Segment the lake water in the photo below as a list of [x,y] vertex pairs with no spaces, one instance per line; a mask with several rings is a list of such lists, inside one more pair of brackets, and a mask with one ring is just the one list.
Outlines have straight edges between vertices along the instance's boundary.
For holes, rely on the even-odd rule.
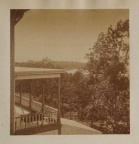
[[[79,69],[73,69],[69,70],[64,70],[68,73],[74,74],[74,73]],[[82,71],[84,75],[88,76],[87,75],[89,74],[87,70],[83,71]]]
[[67,73],[72,73],[73,74],[78,70],[76,69],[72,69],[70,70],[66,70]]

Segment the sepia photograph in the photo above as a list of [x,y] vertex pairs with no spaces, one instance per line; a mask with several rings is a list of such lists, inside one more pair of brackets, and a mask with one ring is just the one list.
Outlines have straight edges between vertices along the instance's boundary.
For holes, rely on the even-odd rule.
[[10,131],[10,135],[93,135],[130,134],[130,70],[129,66],[130,62],[130,48],[129,44],[130,32],[129,25],[130,21],[129,16],[129,9],[10,9]]

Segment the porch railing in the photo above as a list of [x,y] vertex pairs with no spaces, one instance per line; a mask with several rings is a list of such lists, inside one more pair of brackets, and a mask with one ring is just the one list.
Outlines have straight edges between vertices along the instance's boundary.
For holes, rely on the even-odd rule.
[[[42,106],[43,105],[39,102],[32,100],[31,103],[31,110],[32,110],[36,112],[41,112]],[[24,97],[22,97],[21,102],[21,106],[23,106],[28,109],[29,109],[29,102],[30,100],[28,98]],[[49,106],[48,105],[44,105],[44,111],[53,112],[57,113],[57,109]],[[20,96],[16,94],[15,95],[15,102],[16,104],[20,104]]]
[[18,117],[15,118],[15,129],[16,131],[30,128],[42,126],[52,124],[57,123],[57,117],[54,117],[56,116],[52,113],[54,112],[48,112],[50,113],[46,112],[48,113],[38,113],[30,114],[22,115]]
[[[44,110],[45,111],[41,112],[42,106],[42,104],[36,101],[32,100],[31,103],[31,110],[32,110],[35,112],[33,113],[21,115],[17,117],[15,117],[15,131],[26,130],[30,128],[33,128],[40,127],[48,125],[55,124],[57,123],[57,109],[51,107],[46,105],[44,105]],[[21,102],[21,106],[25,107],[25,108],[29,109],[29,99],[24,97],[22,97]],[[15,95],[15,102],[16,104],[20,104],[20,97],[19,95]]]

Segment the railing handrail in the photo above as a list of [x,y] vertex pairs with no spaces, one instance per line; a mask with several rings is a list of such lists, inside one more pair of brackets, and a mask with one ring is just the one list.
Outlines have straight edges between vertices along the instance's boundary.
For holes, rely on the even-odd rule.
[[52,114],[56,112],[43,113],[42,112],[40,113],[38,112],[33,114],[31,113],[32,114],[28,113],[30,114],[26,114],[15,117],[15,119],[23,117],[31,116],[38,115],[43,115]]
[[[44,107],[45,107],[56,112],[59,111],[55,108],[51,107],[47,105],[44,105]],[[41,107],[42,104],[41,103],[34,100],[32,100],[32,102],[40,105]],[[23,97],[21,98],[26,100],[29,101],[29,98]],[[17,94],[15,94],[15,96],[20,98],[21,97]]]

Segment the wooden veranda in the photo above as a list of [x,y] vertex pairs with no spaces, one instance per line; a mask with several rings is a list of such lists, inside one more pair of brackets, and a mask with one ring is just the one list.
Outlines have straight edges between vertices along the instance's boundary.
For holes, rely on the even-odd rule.
[[[43,80],[48,79],[53,79],[57,85],[58,87],[58,94],[57,98],[58,104],[57,109],[47,106],[44,103],[44,90],[45,86],[43,83],[42,88],[42,103],[32,100],[32,92],[31,88],[32,83],[30,83],[30,97],[28,98],[22,97],[22,86],[20,86],[20,93],[19,95],[15,94],[10,96],[12,96],[11,98],[13,102],[11,106],[11,113],[12,117],[11,118],[12,130],[13,134],[35,134],[35,133],[58,129],[58,134],[61,134],[60,106],[60,98],[61,78],[61,74],[65,72],[64,71],[60,69],[47,69],[35,68],[15,67],[14,80],[20,82],[20,85],[22,85],[22,80],[43,79]],[[27,114],[18,116],[17,118],[15,115],[15,104],[16,104],[27,109],[31,112],[32,111],[34,111],[34,113]],[[13,100],[14,98],[14,102]],[[13,116],[14,114],[14,118]]]

